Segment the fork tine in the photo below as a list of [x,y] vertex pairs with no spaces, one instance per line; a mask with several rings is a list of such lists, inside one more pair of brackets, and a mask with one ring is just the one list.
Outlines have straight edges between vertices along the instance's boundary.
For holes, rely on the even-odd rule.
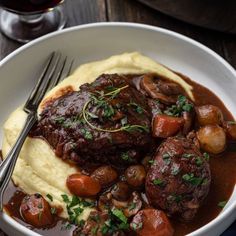
[[31,92],[30,95],[27,100],[25,104],[25,106],[26,108],[30,101],[32,101],[35,97],[36,95],[38,90],[42,83],[51,63],[53,59],[56,55],[55,54],[57,53],[53,52],[50,56],[46,63],[46,66],[44,68],[43,72],[42,72],[36,85]]
[[63,61],[58,66],[57,72],[55,74],[54,78],[51,83],[48,89],[49,90],[57,85],[60,80],[61,76],[65,66],[67,59],[67,57],[65,57]]
[[[61,58],[61,54],[59,53],[57,53],[57,56],[54,63],[51,63],[51,64],[45,76],[46,79],[43,79],[43,81],[42,86],[40,86],[37,92],[37,95],[35,99],[34,100],[34,105],[37,106],[39,106],[38,105],[44,96],[50,84],[50,83],[54,77],[54,74],[56,70]],[[51,67],[53,68],[50,68]]]
[[70,63],[67,70],[67,73],[64,74],[64,77],[61,78],[63,79],[68,76],[70,75],[74,62],[74,58]]
[[65,79],[66,77],[70,75],[71,71],[74,61],[73,59],[70,63],[66,63],[68,59],[67,58],[66,56],[62,64],[58,73],[57,72],[57,77],[53,84],[51,84],[49,89],[53,88],[55,86],[61,81]]
[[48,90],[52,88],[59,83],[60,80],[65,78],[70,72],[72,67],[73,61],[68,65],[67,61],[67,57],[62,58],[62,57],[61,53],[55,52],[53,52],[51,57],[49,59],[43,71],[37,84],[33,90],[31,94],[24,107],[24,110],[29,113],[33,111],[37,110],[39,104],[45,95]]

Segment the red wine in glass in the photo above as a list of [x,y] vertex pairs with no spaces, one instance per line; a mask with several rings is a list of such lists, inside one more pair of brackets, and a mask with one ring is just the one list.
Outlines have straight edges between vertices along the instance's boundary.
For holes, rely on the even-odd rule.
[[63,9],[63,4],[64,0],[0,0],[0,6],[1,10],[0,19],[0,28],[3,33],[8,37],[17,41],[25,43],[30,41],[43,35],[63,28],[66,22],[65,15]]
[[26,13],[37,12],[41,12],[46,11],[51,8],[53,8],[58,4],[64,0],[0,0],[0,6],[14,12],[21,12]]

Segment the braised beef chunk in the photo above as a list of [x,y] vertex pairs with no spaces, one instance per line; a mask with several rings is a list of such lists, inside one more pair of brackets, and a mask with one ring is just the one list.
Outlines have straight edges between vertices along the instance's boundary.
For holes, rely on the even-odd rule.
[[115,74],[111,75],[102,75],[94,82],[90,84],[85,84],[80,87],[80,91],[71,92],[57,99],[49,104],[42,112],[40,120],[35,128],[33,132],[34,135],[43,136],[55,150],[56,154],[64,159],[72,160],[81,164],[87,161],[109,163],[117,164],[122,163],[135,163],[150,145],[151,137],[150,133],[151,129],[151,121],[152,115],[145,96],[138,91],[127,77],[120,75]]
[[154,157],[152,165],[146,177],[146,193],[151,205],[164,210],[170,215],[177,215],[184,220],[191,220],[194,216],[199,208],[204,198],[207,196],[211,180],[209,165],[200,152],[197,146],[193,144],[192,140],[181,137],[170,137],[165,140],[158,149]]

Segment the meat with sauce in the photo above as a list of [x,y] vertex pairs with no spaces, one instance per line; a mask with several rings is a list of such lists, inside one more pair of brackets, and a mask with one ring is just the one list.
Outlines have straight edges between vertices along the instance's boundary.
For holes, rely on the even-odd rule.
[[83,165],[88,161],[103,163],[126,164],[135,163],[149,147],[152,139],[150,135],[152,115],[145,96],[137,90],[127,77],[120,75],[115,74],[111,75],[102,75],[94,82],[90,84],[85,84],[80,87],[80,91],[71,92],[51,102],[43,111],[40,119],[32,134],[35,136],[43,136],[47,141],[55,150],[56,154],[64,159],[71,160]]
[[146,181],[146,193],[150,204],[165,211],[170,216],[176,215],[186,221],[190,220],[194,217],[202,202],[204,200],[208,193],[211,180],[211,176],[208,162],[206,161],[196,145],[189,139],[181,137],[171,137],[164,141],[158,149],[154,157],[152,166],[151,167],[147,174]]

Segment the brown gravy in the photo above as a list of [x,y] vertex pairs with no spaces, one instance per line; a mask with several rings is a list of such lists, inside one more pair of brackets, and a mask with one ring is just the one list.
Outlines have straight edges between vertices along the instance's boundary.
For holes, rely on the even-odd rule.
[[[232,148],[227,148],[224,153],[215,156],[211,155],[210,162],[212,177],[212,181],[209,194],[207,198],[194,219],[190,223],[176,221],[172,219],[171,221],[175,231],[174,236],[180,236],[185,235],[203,226],[212,220],[219,214],[222,209],[218,205],[219,202],[228,200],[233,192],[236,180],[236,173],[235,169],[236,163],[236,150],[232,151]],[[210,104],[218,106],[223,112],[225,120],[234,120],[233,116],[227,109],[222,102],[216,95],[206,88],[181,75],[186,81],[194,87],[194,95],[196,100],[195,104],[198,105]],[[4,200],[6,211],[19,222],[29,228],[33,227],[22,221],[18,211],[16,211],[21,201],[23,194],[22,192],[17,192],[17,187],[10,183],[5,195]],[[58,218],[57,221],[52,228],[42,229],[34,229],[34,231],[44,235],[71,236],[75,227],[65,230],[65,222]],[[232,146],[236,146],[235,142]]]

